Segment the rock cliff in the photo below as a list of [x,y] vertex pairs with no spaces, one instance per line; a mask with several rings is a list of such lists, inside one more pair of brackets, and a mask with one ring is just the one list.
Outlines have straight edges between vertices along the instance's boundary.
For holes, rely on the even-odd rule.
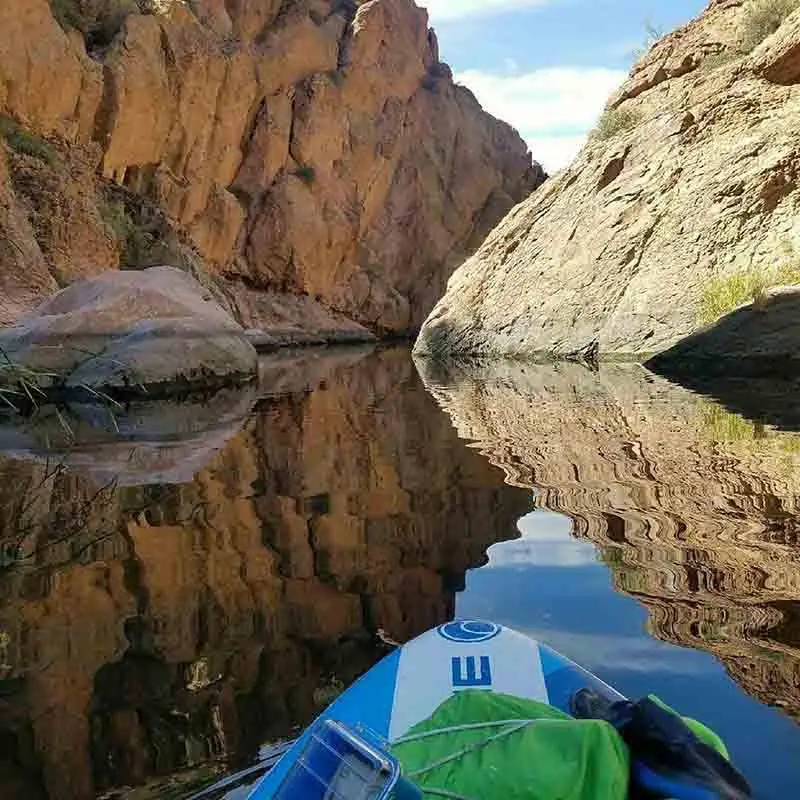
[[443,290],[448,275],[510,208],[545,178],[515,130],[484,113],[469,91],[454,84],[423,11],[410,0],[258,0],[6,0],[0,8],[0,323],[8,323],[71,279],[109,269],[166,264],[185,268],[217,287],[246,326],[289,330],[402,332],[419,326]]
[[660,39],[639,62],[611,100],[595,131],[572,165],[518,206],[493,232],[479,251],[453,275],[446,294],[426,323],[416,348],[419,353],[544,354],[560,356],[637,355],[662,351],[706,324],[708,307],[715,318],[763,294],[765,286],[800,282],[800,248],[798,168],[800,157],[795,129],[800,106],[800,9],[789,16],[772,36],[774,26],[760,17],[761,0],[712,0],[703,14],[683,28]]
[[[489,366],[426,366],[425,381],[462,436],[473,442],[494,463],[503,468],[511,484],[537,489],[537,505],[571,517],[574,535],[594,542],[612,571],[617,588],[636,597],[650,611],[649,628],[661,639],[713,652],[747,692],[800,718],[800,637],[798,627],[800,576],[797,517],[800,502],[799,435],[754,423],[709,400],[655,376],[636,365],[604,365],[598,373],[577,365],[521,365],[502,361]],[[776,394],[775,385],[748,382],[749,396],[771,398],[770,411],[791,408],[796,382]],[[721,394],[736,398],[736,387],[723,384]]]
[[[111,480],[101,486],[51,460],[46,463],[0,460],[0,522],[4,560],[0,565],[0,794],[4,798],[80,800],[181,769],[254,754],[260,743],[288,735],[386,651],[376,633],[402,641],[450,618],[467,569],[485,563],[485,550],[501,536],[515,536],[515,521],[530,508],[530,495],[504,485],[501,473],[460,443],[451,425],[422,387],[405,352],[382,352],[353,369],[351,351],[340,361],[311,355],[284,371],[281,358],[265,362],[263,398],[241,429],[194,477],[169,485],[126,486]],[[132,442],[126,468],[129,474],[140,464],[138,443]],[[94,448],[87,442],[72,454],[89,463]],[[96,458],[107,465],[107,452],[101,447]],[[155,480],[167,465],[152,465]],[[196,445],[200,431],[186,430]]]

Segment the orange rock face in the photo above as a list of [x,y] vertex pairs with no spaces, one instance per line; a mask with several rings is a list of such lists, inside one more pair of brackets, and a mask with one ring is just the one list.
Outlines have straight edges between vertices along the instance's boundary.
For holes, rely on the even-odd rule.
[[[449,422],[423,390],[405,353],[385,352],[353,370],[351,352],[339,363],[310,354],[304,365],[292,364],[293,386],[282,382],[283,357],[264,370],[264,399],[236,437],[189,482],[171,485],[98,487],[57,467],[0,461],[0,530],[4,547],[0,578],[0,795],[4,797],[88,798],[103,789],[141,783],[149,778],[236,754],[249,755],[259,742],[291,733],[292,726],[310,719],[332,695],[387,651],[376,635],[379,629],[401,642],[450,617],[465,571],[484,562],[486,548],[500,538],[515,536],[515,521],[530,507],[530,494],[504,486],[501,473],[460,443]],[[16,556],[34,556],[11,571]]]
[[[515,203],[545,178],[515,131],[485,113],[466,89],[454,85],[423,11],[410,0],[377,0],[359,5],[322,0],[301,0],[281,11],[279,2],[174,0],[145,4],[67,0],[59,5],[73,10],[55,21],[46,0],[10,0],[0,11],[0,112],[16,120],[28,136],[51,138],[58,155],[49,160],[51,194],[65,198],[49,229],[29,231],[29,245],[43,249],[47,268],[62,283],[89,270],[153,263],[138,245],[154,213],[162,214],[205,272],[255,289],[312,298],[328,310],[379,332],[400,332],[418,327],[444,288],[450,273]],[[82,145],[99,149],[94,187],[70,197]],[[131,229],[108,217],[109,191],[116,184],[128,191],[126,206],[141,205]],[[9,157],[17,167],[4,182],[9,197],[24,191],[23,167],[34,155],[8,138]],[[31,306],[24,286],[16,290],[16,305]],[[80,225],[81,235],[57,235],[64,225]],[[178,253],[161,254],[161,260],[181,267]],[[0,322],[13,320],[16,307],[10,303]],[[15,272],[13,261],[0,272]]]

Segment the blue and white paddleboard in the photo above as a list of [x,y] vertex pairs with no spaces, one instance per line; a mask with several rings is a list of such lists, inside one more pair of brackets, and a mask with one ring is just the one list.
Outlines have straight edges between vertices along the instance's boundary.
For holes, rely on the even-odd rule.
[[[395,650],[364,675],[325,710],[320,717],[351,725],[365,726],[391,742],[403,736],[410,728],[428,717],[455,692],[465,689],[483,689],[547,703],[567,712],[569,699],[579,688],[591,688],[612,700],[624,699],[618,692],[573,662],[533,639],[511,629],[491,622],[471,620],[458,620],[439,626]],[[304,747],[308,736],[307,730],[251,792],[250,798],[261,800],[272,797]]]

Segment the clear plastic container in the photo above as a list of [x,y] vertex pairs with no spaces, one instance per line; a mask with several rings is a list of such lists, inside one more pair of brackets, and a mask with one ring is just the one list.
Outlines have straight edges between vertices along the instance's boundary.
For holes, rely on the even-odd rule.
[[309,733],[309,737],[303,749],[278,789],[275,800],[393,800],[399,797],[410,798],[423,796],[414,787],[401,779],[399,763],[388,750],[388,744],[375,734],[363,728],[354,729],[333,720],[321,720],[314,724]]

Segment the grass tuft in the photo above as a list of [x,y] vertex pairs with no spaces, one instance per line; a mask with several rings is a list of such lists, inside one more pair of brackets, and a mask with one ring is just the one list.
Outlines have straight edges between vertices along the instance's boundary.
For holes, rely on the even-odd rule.
[[54,164],[56,160],[56,151],[52,146],[42,139],[26,131],[14,120],[10,116],[0,115],[0,135],[15,152],[36,158],[50,165]]
[[747,7],[742,21],[740,33],[741,47],[743,52],[748,53],[755,49],[759,44],[776,31],[790,14],[800,7],[800,0],[752,0]]
[[601,116],[593,133],[594,137],[602,141],[608,140],[624,132],[631,130],[637,126],[641,120],[641,113],[633,109],[621,107],[611,109],[607,109]]
[[774,268],[753,268],[712,278],[704,288],[701,299],[698,317],[701,324],[712,324],[738,307],[751,302],[757,305],[764,304],[768,290],[773,287],[785,285],[800,285],[800,260],[793,256]]

